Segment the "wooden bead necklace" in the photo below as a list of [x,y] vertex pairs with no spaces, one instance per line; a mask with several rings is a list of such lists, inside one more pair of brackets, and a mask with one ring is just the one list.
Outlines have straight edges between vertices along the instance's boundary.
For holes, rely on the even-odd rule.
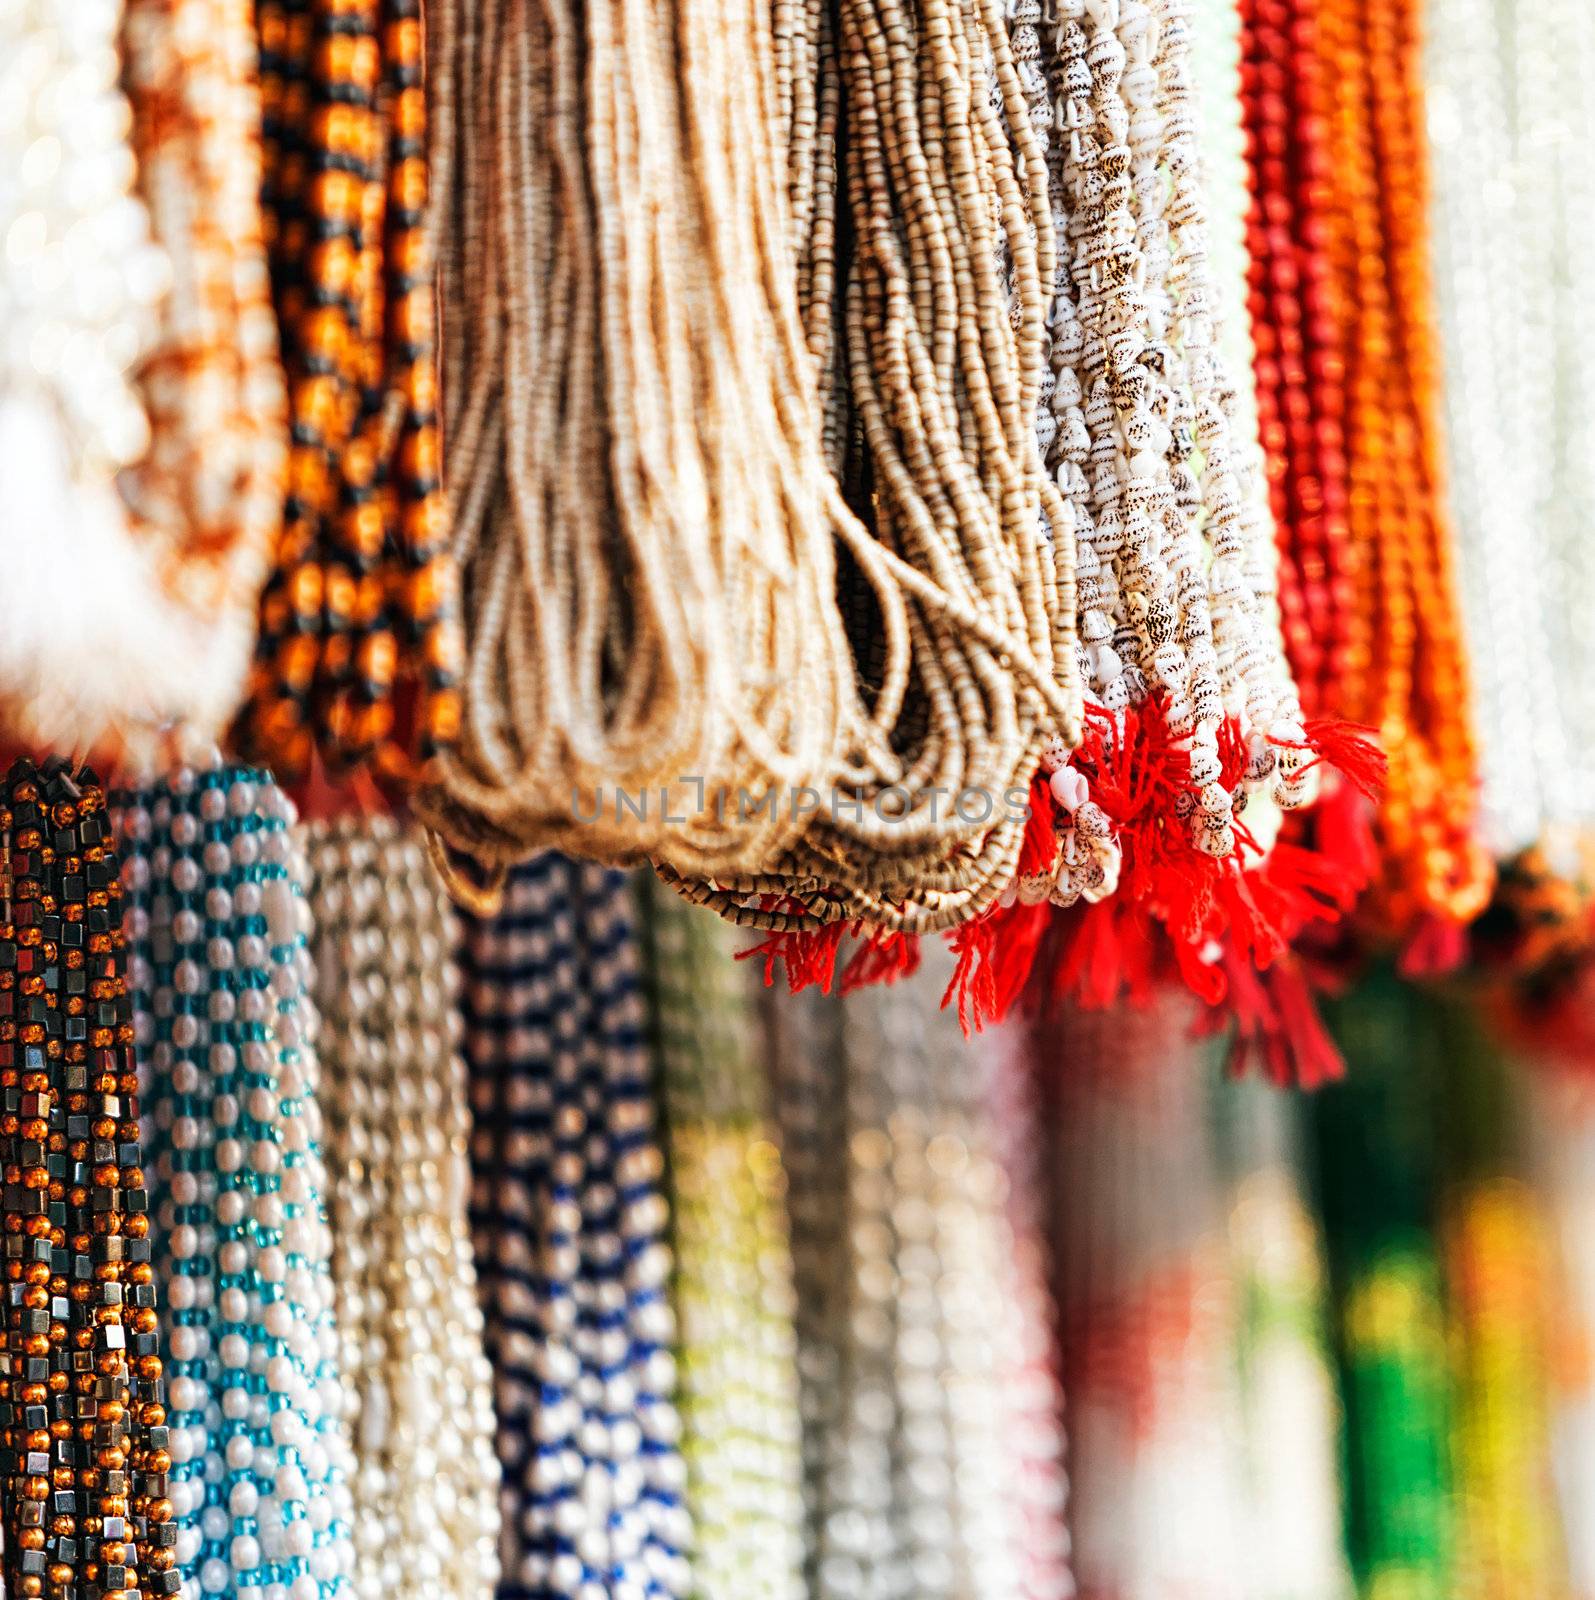
[[1247,109],[1255,187],[1252,237],[1260,256],[1253,282],[1264,431],[1291,576],[1284,588],[1286,638],[1319,709],[1375,726],[1393,765],[1380,819],[1379,921],[1398,936],[1470,922],[1489,896],[1491,865],[1475,837],[1476,775],[1460,626],[1437,460],[1435,365],[1429,301],[1415,0],[1336,0],[1314,7],[1250,0],[1247,19]]
[[[1029,782],[1045,734],[1077,724],[1072,658],[1055,648],[1070,630],[1069,541],[1037,538],[1043,500],[1054,499],[1033,433],[1041,365],[1044,172],[1002,18],[970,0],[944,15],[955,34],[888,29],[870,8],[779,7],[774,19],[718,0],[646,49],[591,11],[547,38],[512,6],[438,21],[459,86],[453,185],[460,247],[445,273],[451,391],[465,396],[452,440],[457,546],[477,611],[464,743],[422,810],[443,835],[495,865],[550,840],[608,860],[650,856],[690,893],[734,919],[776,929],[823,926],[864,915],[891,929],[949,926],[995,901],[1017,863],[1021,820],[994,814],[996,796]],[[685,145],[654,150],[648,163],[606,110],[557,99],[567,31],[622,104],[681,102]],[[821,403],[818,386],[841,372],[871,474],[869,529],[844,502],[825,449],[843,407]],[[562,201],[547,124],[579,113],[593,173],[586,193]],[[513,119],[477,79],[506,58],[541,115]],[[703,423],[720,412],[771,436],[729,457]],[[664,296],[672,309],[652,330],[614,319],[613,307]],[[835,599],[838,541],[850,599],[867,617],[851,642]],[[878,67],[931,96],[919,112],[869,76]],[[835,149],[844,65],[854,73],[844,163]],[[659,238],[594,249],[639,214]],[[1005,248],[1022,287],[1011,328],[999,274]],[[728,821],[717,808],[743,791],[777,802]],[[633,600],[623,626],[606,632],[597,621],[620,588]],[[615,790],[661,798],[647,816],[620,816]],[[671,476],[670,493],[641,495],[636,462]],[[838,256],[835,224],[845,209],[860,222],[856,247]],[[949,799],[968,789],[988,803],[972,822]],[[729,303],[758,314],[759,330],[726,322]],[[805,816],[788,802],[806,785],[822,798]],[[790,171],[792,217],[778,196],[783,161]],[[729,211],[710,197],[723,190],[752,196]],[[536,183],[506,184],[503,171],[545,173]],[[704,296],[713,283],[747,283],[746,291]]]
[[317,751],[335,774],[368,764],[378,775],[413,782],[457,732],[461,642],[440,464],[432,273],[435,213],[429,199],[424,43],[419,0],[267,0],[258,12],[271,278],[289,383],[291,438],[283,525],[263,600],[251,700],[237,730],[240,742],[290,779],[302,778]]
[[148,1206],[140,1155],[133,1022],[124,978],[121,888],[103,792],[93,774],[52,758],[39,767],[22,758],[9,769],[0,798],[0,1165],[4,1181],[5,1333],[0,1359],[0,1502],[4,1509],[4,1588],[18,1600],[69,1600],[88,1595],[144,1600],[178,1594],[180,1579],[167,1478],[171,1463],[158,1341]]

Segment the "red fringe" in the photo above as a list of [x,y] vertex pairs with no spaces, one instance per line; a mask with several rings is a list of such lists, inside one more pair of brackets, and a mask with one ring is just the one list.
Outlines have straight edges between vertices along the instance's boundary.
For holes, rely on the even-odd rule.
[[1397,969],[1401,976],[1411,979],[1421,979],[1445,976],[1455,972],[1465,961],[1468,949],[1467,928],[1451,919],[1430,911],[1422,917],[1397,961]]
[[1229,1071],[1242,1076],[1254,1059],[1274,1086],[1313,1089],[1344,1076],[1345,1063],[1321,1019],[1310,980],[1299,963],[1291,956],[1259,970],[1227,952],[1228,1001],[1224,1013],[1213,1012],[1207,1031],[1219,1031],[1230,1019],[1236,1025],[1228,1059]]
[[1321,717],[1310,719],[1304,726],[1307,744],[1317,753],[1317,760],[1337,772],[1370,802],[1377,803],[1383,791],[1387,775],[1388,757],[1377,742],[1377,732],[1373,728],[1336,718]]
[[919,936],[875,929],[857,948],[842,971],[841,992],[844,996],[860,988],[877,984],[891,984],[918,971],[921,961],[921,942]]
[[1006,907],[999,907],[952,932],[947,939],[958,961],[942,1001],[944,1009],[956,999],[959,1022],[966,1037],[1006,1015],[1018,999],[1034,967],[1036,951],[1050,921],[1048,904],[1028,905],[1018,902]]
[[1055,830],[1055,805],[1048,776],[1039,772],[1031,783],[1026,821],[1017,867],[1017,877],[1048,872],[1055,862],[1058,848]]

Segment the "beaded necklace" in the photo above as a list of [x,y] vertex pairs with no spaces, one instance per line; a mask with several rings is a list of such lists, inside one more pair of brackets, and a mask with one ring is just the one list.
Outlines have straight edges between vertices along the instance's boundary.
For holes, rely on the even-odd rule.
[[1595,1533],[1585,1512],[1595,1481],[1595,1366],[1588,1358],[1595,1332],[1595,1232],[1595,1112],[1586,1075],[1552,1070],[1544,1063],[1535,1063],[1524,1079],[1532,1191],[1544,1204],[1550,1239],[1549,1419],[1555,1486],[1569,1590],[1581,1600],[1595,1595]]
[[1169,996],[1149,1008],[1070,1013],[1034,1038],[1033,1068],[1048,1094],[1043,1122],[1047,1170],[1053,1178],[1049,1209],[1069,1433],[1070,1513],[1074,1571],[1082,1594],[1109,1600],[1151,1600],[1170,1594],[1214,1599],[1250,1592],[1252,1579],[1234,1337],[1234,1284],[1220,1201],[1220,1181],[1196,1047],[1189,1042],[1188,1007]]
[[[163,724],[180,719],[213,737],[236,710],[254,634],[257,599],[280,511],[286,404],[265,283],[259,196],[259,100],[250,9],[236,0],[132,0],[91,6],[57,39],[49,7],[12,6],[7,18],[8,102],[26,109],[9,134],[20,139],[1,227],[20,201],[0,293],[8,339],[0,356],[0,491],[6,523],[54,528],[53,559],[13,563],[14,618],[0,649],[0,694],[13,738],[146,756]],[[41,588],[62,561],[82,574],[78,605],[64,613]]]
[[0,1504],[4,1513],[4,1589],[18,1600],[69,1600],[94,1593],[140,1600],[177,1594],[180,1582],[167,1474],[171,1464],[139,1132],[132,1021],[123,974],[121,892],[103,792],[93,774],[51,757],[41,768],[22,758],[8,772],[0,805],[0,1164],[4,1180],[5,1336],[0,1361]]
[[313,1030],[303,896],[306,872],[290,832],[292,806],[266,773],[214,761],[117,796],[117,829],[125,847],[132,978],[141,1061],[149,1075],[159,1272],[172,1316],[164,1338],[171,1369],[173,1502],[180,1571],[198,1595],[281,1593],[289,1600],[333,1600],[350,1592],[350,1472],[330,1275]]
[[1072,1593],[1060,1523],[1064,1498],[1053,1388],[1034,1382],[1034,1359],[1046,1313],[1031,1254],[1015,1252],[1000,1138],[991,1118],[992,1060],[960,1042],[951,1020],[933,1011],[940,973],[831,1002],[820,996],[771,997],[767,1016],[783,1150],[788,1164],[804,1438],[806,1592],[813,1597],[1013,1595],[1059,1600]]
[[[1286,636],[1306,682],[1317,672],[1328,710],[1376,726],[1393,765],[1380,819],[1379,920],[1399,937],[1454,929],[1477,915],[1489,893],[1491,866],[1474,836],[1476,772],[1449,535],[1442,509],[1435,426],[1436,378],[1424,224],[1426,197],[1417,66],[1417,0],[1337,0],[1311,7],[1257,0],[1248,11],[1248,116],[1257,189],[1252,240],[1262,251],[1253,284],[1259,332],[1259,392],[1265,396],[1265,434],[1279,491],[1274,499],[1296,574],[1286,592]],[[1414,945],[1414,960],[1439,961],[1450,939]],[[1287,310],[1302,284],[1304,319]],[[1336,540],[1344,507],[1345,549]]]
[[1348,1555],[1361,1593],[1378,1592],[1384,1585],[1420,1600],[1447,1600],[1452,1594],[1455,1529],[1447,1433],[1452,1397],[1441,1279],[1432,1228],[1435,1172],[1433,1099],[1438,1048],[1433,1011],[1389,974],[1381,972],[1332,1009],[1332,1023],[1349,1065],[1345,1081],[1325,1087],[1311,1098],[1311,1134],[1331,1275],[1344,1421],[1343,1452]]
[[694,1529],[694,1593],[706,1600],[798,1600],[802,1594],[800,1450],[791,1255],[785,1209],[785,1175],[771,1127],[749,976],[734,960],[735,930],[648,880],[641,919],[651,1008],[655,1067],[663,1090],[664,1137],[675,1271],[672,1287],[679,1341],[682,1449],[687,1469],[687,1501]]
[[1248,1592],[1260,1600],[1345,1600],[1353,1591],[1342,1543],[1335,1379],[1329,1363],[1327,1278],[1321,1228],[1309,1209],[1299,1099],[1265,1083],[1224,1075],[1214,1085],[1214,1121],[1227,1210],[1227,1236],[1234,1273],[1251,1578]]
[[460,1036],[454,917],[418,832],[379,817],[311,825],[307,831],[315,977],[336,1311],[358,1467],[353,1479],[354,1592],[362,1600],[382,1600],[410,1589],[446,1600],[487,1600],[499,1579],[499,1488],[491,1388],[466,1210],[469,1190],[468,1105]]
[[1592,371],[1577,341],[1588,317],[1587,178],[1571,149],[1595,127],[1595,101],[1579,67],[1591,58],[1581,29],[1556,6],[1506,7],[1489,0],[1467,0],[1429,29],[1424,51],[1429,95],[1428,148],[1434,179],[1436,297],[1444,343],[1448,473],[1453,487],[1469,635],[1475,645],[1485,838],[1503,860],[1496,896],[1473,953],[1512,980],[1532,979],[1524,1008],[1541,1032],[1576,1032],[1577,999],[1551,1012],[1545,996],[1579,981],[1589,958],[1591,778],[1584,742],[1591,702],[1583,681],[1591,662],[1581,618],[1595,589],[1588,535],[1587,405],[1579,386]]
[[267,0],[258,8],[265,159],[264,187],[272,284],[289,383],[291,439],[283,526],[260,611],[260,642],[240,738],[290,779],[303,777],[316,750],[336,772],[369,763],[381,774],[409,780],[456,734],[461,641],[440,463],[432,272],[434,219],[429,200],[424,44],[419,0]]
[[[891,936],[950,927],[995,903],[1017,867],[1024,817],[1002,797],[1029,784],[1046,735],[1077,736],[1078,686],[1070,653],[1072,542],[1037,538],[1040,513],[1062,531],[1066,511],[1042,466],[1034,434],[1052,239],[1045,229],[1044,168],[1001,10],[964,0],[942,16],[864,0],[760,8],[735,0],[680,0],[680,16],[653,15],[641,41],[630,18],[593,9],[546,17],[462,6],[447,35],[460,76],[457,254],[445,272],[451,367],[469,397],[450,444],[474,617],[465,738],[424,810],[442,834],[493,864],[551,842],[610,860],[654,858],[727,917],[785,935],[865,919]],[[817,379],[846,373],[863,519],[831,476]],[[641,142],[612,105],[679,107],[658,120],[670,137]],[[502,61],[519,84],[515,107],[491,90]],[[811,96],[830,118],[826,132],[794,109]],[[631,599],[619,626],[599,626],[620,589]],[[1000,272],[1005,250],[1016,287],[1010,321]],[[793,216],[779,201],[781,163],[788,164]],[[615,790],[661,803],[623,811]],[[841,582],[859,637],[836,606]]]
[[1470,1009],[1451,1004],[1440,1019],[1447,1061],[1438,1110],[1443,1177],[1438,1230],[1447,1290],[1455,1373],[1451,1442],[1457,1509],[1456,1591],[1497,1600],[1528,1594],[1555,1597],[1566,1592],[1559,1521],[1554,1501],[1549,1414],[1550,1256],[1546,1214],[1539,1195],[1523,1182],[1521,1064],[1508,1062],[1485,1036]]
[[503,1516],[501,1600],[545,1600],[549,1596],[686,1596],[692,1588],[675,1388],[660,1152],[653,1140],[636,957],[623,875],[545,855],[510,873],[499,916],[469,923],[464,950],[466,1041],[473,1111],[471,1220],[496,1388]]

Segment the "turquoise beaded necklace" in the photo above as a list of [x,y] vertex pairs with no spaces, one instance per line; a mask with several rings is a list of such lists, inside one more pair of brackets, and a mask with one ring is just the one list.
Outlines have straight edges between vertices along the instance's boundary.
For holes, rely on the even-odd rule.
[[149,1134],[159,1271],[172,1313],[165,1338],[171,1365],[172,1488],[179,1560],[188,1593],[255,1600],[333,1600],[347,1591],[350,1568],[348,1445],[340,1429],[345,1410],[337,1369],[315,1099],[317,1073],[302,900],[304,872],[289,831],[292,805],[264,772],[218,764],[197,772],[186,769],[119,798],[118,830],[125,843],[137,1042],[151,1088]]

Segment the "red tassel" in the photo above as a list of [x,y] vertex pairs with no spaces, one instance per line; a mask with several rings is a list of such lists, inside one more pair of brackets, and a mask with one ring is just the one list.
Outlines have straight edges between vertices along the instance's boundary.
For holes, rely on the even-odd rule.
[[949,934],[949,945],[959,959],[942,1001],[944,1009],[956,999],[960,1024],[967,1038],[987,1023],[1001,1021],[1017,1002],[1034,968],[1037,951],[1049,922],[1049,907],[1045,902],[1035,905],[1019,903],[997,908]]
[[995,991],[990,962],[1001,912],[994,911],[958,928],[949,935],[949,943],[957,958],[954,972],[941,1001],[943,1010],[956,998],[959,1022],[966,1039],[978,1026],[983,1015],[989,1015],[995,1009]]
[[1028,812],[1017,867],[1017,877],[1050,872],[1056,860],[1058,847],[1055,831],[1054,800],[1046,774],[1038,774],[1030,788]]
[[[1226,964],[1230,981],[1225,1012],[1234,1019],[1235,1029],[1228,1062],[1230,1072],[1242,1076],[1255,1057],[1268,1080],[1276,1086],[1312,1089],[1344,1076],[1344,1062],[1322,1022],[1306,974],[1290,957],[1259,971],[1246,962],[1227,955]],[[1224,1025],[1216,1015],[1212,1027]]]
[[819,928],[773,932],[759,943],[735,954],[737,960],[762,958],[764,986],[774,986],[776,962],[784,963],[790,993],[795,994],[812,985],[819,985],[823,993],[831,993],[841,940],[847,929],[846,921],[839,920]]
[[1467,932],[1462,924],[1433,912],[1423,915],[1397,962],[1397,969],[1401,976],[1412,979],[1440,977],[1455,972],[1464,962],[1467,952]]
[[1377,743],[1377,732],[1372,728],[1335,718],[1314,718],[1305,724],[1306,741],[1316,752],[1319,760],[1337,771],[1367,799],[1377,802],[1384,789],[1388,766],[1387,756]]
[[861,988],[876,984],[891,984],[916,972],[921,964],[921,943],[918,935],[876,930],[856,950],[844,968],[841,981],[841,993],[845,996]]

